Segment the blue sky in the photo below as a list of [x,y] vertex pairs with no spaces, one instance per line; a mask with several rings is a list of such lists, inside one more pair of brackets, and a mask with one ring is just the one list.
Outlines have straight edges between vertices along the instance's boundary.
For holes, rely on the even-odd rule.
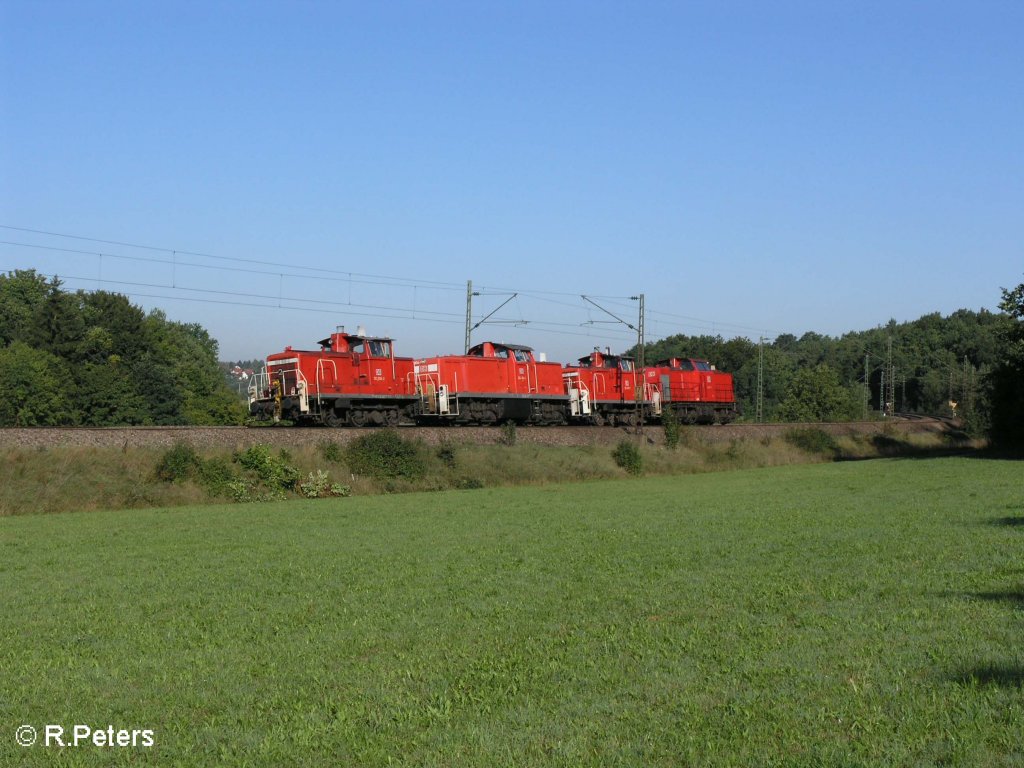
[[30,267],[64,277],[69,288],[117,290],[176,319],[202,323],[220,343],[223,359],[261,356],[290,344],[307,347],[339,324],[397,337],[399,353],[416,356],[462,349],[467,279],[478,289],[473,322],[519,291],[475,337],[528,343],[555,360],[572,360],[598,345],[622,349],[635,333],[578,297],[584,293],[635,326],[638,294],[645,293],[648,340],[679,332],[756,336],[813,331],[835,335],[958,308],[996,308],[1000,290],[1024,279],[1024,2],[332,3],[0,2],[0,271]]

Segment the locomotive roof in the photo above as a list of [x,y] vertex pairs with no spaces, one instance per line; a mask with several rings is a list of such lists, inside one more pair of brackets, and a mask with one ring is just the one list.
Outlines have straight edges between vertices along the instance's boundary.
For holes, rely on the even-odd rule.
[[[605,360],[635,360],[635,356],[611,354],[600,352],[596,352]],[[586,356],[578,358],[579,362],[590,361],[595,353],[593,352]]]
[[[375,337],[345,333],[335,334],[336,335],[341,335],[347,339],[361,341],[381,341],[392,342],[395,340],[390,337]],[[328,337],[317,342],[320,346],[327,346],[331,345],[332,337]]]
[[482,348],[484,344],[488,343],[497,348],[502,348],[512,350],[517,350],[531,352],[533,351],[532,347],[523,345],[502,343],[503,342],[492,342],[488,341],[486,342],[482,342],[473,346],[470,350],[471,354],[475,350]]

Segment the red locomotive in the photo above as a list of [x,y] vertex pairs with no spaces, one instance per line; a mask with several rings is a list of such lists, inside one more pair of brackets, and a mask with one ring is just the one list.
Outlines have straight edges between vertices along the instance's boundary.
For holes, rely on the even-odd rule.
[[566,366],[563,374],[569,399],[570,417],[597,425],[635,425],[641,416],[648,420],[660,414],[658,393],[656,389],[646,387],[644,377],[638,373],[633,358],[615,355],[595,349],[590,355],[579,359],[578,364]]
[[258,418],[286,419],[299,423],[321,423],[331,426],[397,425],[405,417],[411,415],[415,392],[412,358],[394,356],[394,344],[391,338],[366,336],[361,327],[354,335],[341,329],[319,342],[320,351],[295,350],[289,346],[283,352],[269,355],[265,372],[259,376],[250,388],[250,414]]
[[267,366],[250,387],[250,414],[257,419],[286,419],[294,423],[334,426],[393,426],[403,423],[438,424],[495,424],[508,421],[540,425],[576,423],[635,425],[639,419],[656,422],[668,407],[685,423],[727,423],[738,416],[732,376],[699,359],[673,358],[638,371],[633,359],[596,350],[568,367],[536,359],[530,347],[492,342],[477,343],[466,355],[447,355],[416,359],[395,356],[392,338],[367,336],[361,327],[353,335],[341,329],[319,342],[319,351],[286,349],[267,357]]
[[536,361],[531,348],[519,345],[484,342],[471,348],[466,355],[440,356],[417,360],[415,364],[416,389],[418,394],[416,414],[418,420],[445,423],[493,424],[510,420],[521,423],[550,424],[565,424],[566,397],[560,364]]
[[680,421],[686,423],[727,423],[738,417],[738,412],[731,374],[719,372],[708,361],[697,359],[671,358],[644,369],[645,380],[650,387],[657,387],[660,392],[661,407],[672,409]]

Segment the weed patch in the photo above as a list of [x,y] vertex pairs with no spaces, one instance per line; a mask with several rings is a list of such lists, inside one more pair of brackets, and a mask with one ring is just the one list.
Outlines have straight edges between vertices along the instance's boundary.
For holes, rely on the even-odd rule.
[[317,449],[321,457],[328,462],[341,464],[344,460],[344,451],[340,445],[336,442],[328,440],[318,442]]
[[643,457],[638,447],[633,443],[627,440],[622,440],[612,452],[612,456],[616,464],[628,473],[632,475],[640,475],[643,471]]
[[515,422],[510,420],[501,425],[501,431],[498,440],[499,444],[511,447],[516,445],[517,437],[517,428]]
[[299,482],[299,489],[302,495],[307,498],[343,497],[351,495],[351,488],[331,481],[330,476],[326,471],[318,470],[309,474],[305,481]]
[[155,477],[162,482],[182,482],[192,476],[199,463],[199,457],[195,450],[190,444],[177,442],[161,456],[155,468]]
[[814,428],[790,429],[782,435],[784,440],[795,447],[808,453],[833,457],[838,455],[839,447],[834,437],[822,429]]
[[670,450],[674,450],[679,446],[681,439],[681,427],[678,416],[674,408],[668,406],[663,409],[662,416],[662,424],[664,435],[665,446]]
[[385,429],[363,435],[352,441],[346,451],[346,462],[353,472],[376,478],[400,478],[413,479],[421,477],[427,472],[427,466],[419,445],[400,436],[395,430]]
[[298,469],[288,463],[289,454],[283,449],[276,458],[267,445],[256,444],[243,451],[236,453],[234,457],[235,462],[251,472],[256,478],[261,483],[273,493],[278,493],[294,489],[300,477]]

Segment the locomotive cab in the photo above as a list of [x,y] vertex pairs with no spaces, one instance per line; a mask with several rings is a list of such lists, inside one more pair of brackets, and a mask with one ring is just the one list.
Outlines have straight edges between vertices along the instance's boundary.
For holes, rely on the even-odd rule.
[[624,356],[607,354],[596,350],[585,357],[579,358],[578,363],[578,367],[583,368],[606,369],[616,369],[626,372],[633,372],[635,369],[635,364],[633,358]]
[[682,371],[713,371],[717,369],[707,361],[698,359],[673,358],[669,358],[654,364],[658,367],[664,367]]
[[393,340],[386,337],[369,337],[338,332],[319,342],[322,351],[326,353],[334,353],[360,355],[375,359],[393,359]]
[[529,363],[534,362],[534,358],[532,348],[520,345],[505,344],[490,342],[483,342],[473,347],[467,352],[467,356],[503,359],[511,359],[519,363]]

